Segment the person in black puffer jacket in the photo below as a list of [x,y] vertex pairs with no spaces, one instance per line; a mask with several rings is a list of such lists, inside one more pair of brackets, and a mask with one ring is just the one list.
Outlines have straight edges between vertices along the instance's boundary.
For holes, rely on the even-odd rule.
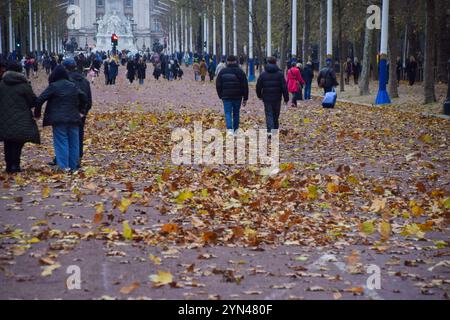
[[58,65],[49,77],[49,85],[45,91],[37,98],[35,112],[35,117],[40,119],[42,106],[46,101],[47,103],[44,116],[43,125],[53,127],[54,148],[58,167],[63,170],[74,170],[78,169],[80,152],[79,147],[79,128],[86,113],[87,97],[82,91],[78,89],[74,83],[69,80],[69,76],[65,68],[61,65]]
[[0,83],[0,141],[4,141],[4,150],[7,173],[16,173],[21,171],[20,165],[20,161],[22,149],[25,143],[28,142],[40,144],[40,135],[31,110],[35,106],[36,97],[30,84],[22,72],[22,66],[17,61],[12,61],[8,63],[7,70]]
[[235,56],[229,56],[227,59],[227,67],[222,70],[218,75],[216,82],[216,88],[219,98],[223,100],[226,120],[226,124],[229,134],[233,133],[239,129],[240,113],[241,103],[245,107],[248,100],[248,81],[245,73],[240,69]]
[[281,108],[281,99],[284,98],[284,102],[287,104],[289,100],[289,95],[285,78],[282,72],[276,64],[276,57],[269,57],[265,70],[258,79],[256,89],[256,91],[258,98],[263,100],[265,109],[266,121],[268,133],[279,129],[279,119]]
[[[80,149],[80,166],[83,155],[84,147],[84,129],[86,121],[87,116],[92,107],[92,96],[90,83],[83,75],[83,74],[78,71],[76,63],[74,59],[66,59],[63,64],[67,70],[69,75],[69,80],[73,82],[77,87],[79,89],[86,95],[87,101],[86,107],[84,115],[81,120],[81,124],[79,129]],[[56,165],[56,161],[54,161],[53,165]]]

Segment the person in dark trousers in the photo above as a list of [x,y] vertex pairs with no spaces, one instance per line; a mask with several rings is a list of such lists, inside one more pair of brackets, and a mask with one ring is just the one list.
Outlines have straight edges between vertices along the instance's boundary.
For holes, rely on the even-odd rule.
[[396,70],[397,82],[399,85],[402,77],[403,65],[403,64],[400,57],[398,55],[396,62]]
[[43,93],[37,98],[35,112],[35,118],[40,119],[43,104],[47,102],[44,115],[43,126],[52,126],[53,130],[54,149],[58,167],[64,171],[74,171],[78,169],[80,152],[79,137],[79,128],[86,113],[87,97],[82,91],[78,89],[74,83],[69,80],[69,76],[65,68],[61,65],[56,67],[50,76],[49,81],[49,85]]
[[311,100],[311,96],[312,82],[314,78],[314,74],[312,62],[310,61],[309,60],[303,70],[303,79],[305,82],[305,88],[304,99],[307,100]]
[[109,84],[111,85],[115,85],[117,76],[118,76],[118,71],[119,65],[115,58],[113,57],[111,57],[109,65]]
[[31,110],[35,106],[36,97],[29,82],[23,74],[23,70],[21,64],[15,61],[10,61],[7,67],[7,71],[0,82],[0,141],[4,141],[4,151],[6,166],[6,172],[11,174],[21,172],[20,166],[22,149],[25,143],[29,142],[33,143],[40,144],[40,137],[38,129]]
[[294,62],[289,70],[288,69],[287,76],[287,84],[288,90],[292,95],[292,102],[291,106],[293,107],[297,107],[297,104],[298,100],[302,100],[302,87],[305,83],[304,79],[302,77],[300,70],[301,64],[299,63],[297,64]]
[[147,65],[143,58],[140,58],[138,63],[137,66],[137,75],[139,80],[139,84],[142,85],[143,85],[146,77],[146,73]]
[[277,65],[277,61],[275,57],[269,57],[265,70],[258,79],[256,88],[256,92],[259,99],[263,100],[264,104],[267,129],[268,133],[271,134],[273,130],[279,130],[279,119],[281,108],[281,101],[283,97],[286,106],[289,101],[289,94],[284,75]]
[[156,80],[160,80],[159,79],[162,73],[161,63],[157,63],[154,67],[154,70],[153,75]]
[[214,60],[211,60],[211,61],[209,65],[208,70],[210,81],[210,82],[214,81],[215,76],[217,67],[216,66],[216,62],[215,64]]
[[327,59],[326,63],[326,67],[324,67],[321,71],[320,69],[319,75],[317,80],[320,88],[324,89],[324,93],[330,92],[334,89],[333,88],[339,85],[337,81],[336,74],[333,68],[332,67],[332,61],[331,59]]
[[357,57],[354,58],[353,67],[353,71],[354,81],[355,85],[358,85],[359,81],[359,79],[362,69],[362,67]]
[[106,59],[103,64],[104,70],[103,70],[105,78],[105,85],[109,85],[110,84],[109,71],[109,63],[108,59]]
[[418,65],[414,57],[412,56],[411,56],[407,65],[406,68],[407,76],[408,74],[409,85],[412,86],[415,84],[417,71]]
[[[79,167],[81,167],[81,163],[84,153],[84,130],[88,113],[92,107],[92,94],[91,90],[90,83],[83,75],[80,71],[79,73],[76,63],[73,59],[69,59],[64,61],[63,65],[64,65],[68,72],[69,80],[75,84],[77,88],[83,92],[86,95],[87,101],[85,109],[84,117],[81,118],[81,123],[79,127],[79,148],[80,152]],[[54,161],[54,165],[56,165],[56,158]]]
[[127,64],[127,78],[131,84],[132,84],[135,79],[136,71],[136,67],[135,63],[133,59],[130,59]]
[[239,128],[241,103],[245,107],[248,100],[249,90],[247,77],[243,70],[239,68],[238,62],[236,56],[230,55],[227,59],[227,67],[220,72],[216,81],[216,88],[219,98],[223,101],[226,121],[226,126],[229,134],[234,134]]

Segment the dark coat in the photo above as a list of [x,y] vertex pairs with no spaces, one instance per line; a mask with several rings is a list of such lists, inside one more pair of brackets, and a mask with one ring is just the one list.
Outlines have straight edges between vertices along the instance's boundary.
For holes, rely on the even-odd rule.
[[239,67],[237,64],[231,64],[221,71],[218,76],[216,82],[216,88],[219,98],[223,100],[242,100],[247,101],[249,92],[247,76]]
[[137,71],[138,79],[146,79],[146,72],[147,66],[145,62],[141,63],[138,63],[137,66]]
[[136,72],[136,67],[134,61],[129,61],[127,64],[127,78],[134,81]]
[[279,69],[277,65],[269,64],[265,66],[265,70],[258,79],[256,89],[257,96],[265,102],[279,102],[284,96],[284,101],[287,102],[289,101],[289,95],[285,79],[283,72]]
[[302,75],[305,82],[307,83],[311,83],[314,77],[314,74],[312,65],[308,65],[308,64],[304,67]]
[[7,141],[40,143],[40,137],[39,132],[31,111],[35,104],[36,98],[31,86],[23,74],[15,72],[6,72],[3,76],[0,86],[0,141]]
[[325,83],[324,88],[330,88],[339,85],[339,84],[337,81],[335,70],[329,67],[324,67],[320,72],[318,78],[318,82],[319,86],[322,78],[326,79],[325,80]]
[[80,90],[86,95],[87,101],[85,109],[85,116],[91,110],[92,106],[92,95],[91,90],[90,83],[81,73],[77,72],[70,72],[69,75],[69,80],[73,82],[77,87]]
[[44,92],[37,98],[35,112],[35,117],[40,119],[42,106],[47,100],[47,105],[45,111],[43,125],[46,126],[50,126],[66,124],[70,124],[77,125],[81,124],[81,118],[80,114],[86,114],[87,97],[82,91],[78,89],[74,83],[68,80],[62,79],[50,84]]
[[109,65],[109,77],[110,79],[115,78],[118,76],[118,67],[117,63],[113,60],[112,60]]

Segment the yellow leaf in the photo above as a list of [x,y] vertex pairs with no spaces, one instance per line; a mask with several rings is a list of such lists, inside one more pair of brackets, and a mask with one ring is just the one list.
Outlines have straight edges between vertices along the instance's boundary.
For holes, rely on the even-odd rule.
[[162,259],[151,254],[150,253],[149,258],[155,265],[160,265],[162,261]]
[[40,241],[41,240],[35,237],[26,241],[28,242],[26,243],[30,244],[39,243]]
[[314,200],[318,198],[318,190],[317,186],[311,185],[309,186],[308,187],[308,198],[312,200]]
[[384,241],[388,240],[391,234],[392,230],[391,226],[389,222],[384,221],[379,224],[379,233],[381,234],[382,238],[383,242]]
[[129,225],[129,223],[128,221],[124,221],[123,224],[123,237],[127,240],[132,240],[133,232]]
[[122,213],[126,213],[129,207],[132,203],[132,201],[130,199],[126,198],[122,198],[121,202],[119,206],[120,207],[118,207],[121,212]]
[[379,212],[385,208],[386,204],[386,199],[374,199],[371,206],[369,210],[372,212],[376,213]]
[[176,202],[179,204],[181,204],[190,199],[193,198],[194,194],[190,191],[184,191],[180,193],[176,199]]
[[51,192],[50,188],[47,186],[45,186],[42,190],[41,195],[42,193],[42,198],[44,199],[49,197]]
[[328,192],[333,193],[337,193],[339,190],[339,186],[337,184],[333,183],[329,183],[328,182],[327,187]]
[[360,226],[360,230],[367,235],[369,235],[375,232],[375,228],[373,224],[373,221],[364,221]]
[[444,207],[448,210],[450,210],[450,197],[448,197],[444,202]]
[[41,276],[46,277],[52,275],[52,272],[57,269],[61,267],[62,266],[58,263],[56,263],[45,267],[41,274]]
[[415,205],[411,208],[412,212],[415,217],[419,217],[423,215],[425,212],[425,210],[419,206]]
[[173,282],[173,275],[169,272],[157,270],[157,275],[150,275],[149,277],[150,281],[152,281],[155,287],[160,287],[169,284]]

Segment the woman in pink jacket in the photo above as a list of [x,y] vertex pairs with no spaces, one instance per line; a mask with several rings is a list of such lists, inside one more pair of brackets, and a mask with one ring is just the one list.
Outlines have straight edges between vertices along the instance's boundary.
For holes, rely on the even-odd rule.
[[287,75],[287,85],[289,93],[293,94],[292,103],[292,107],[297,107],[297,100],[301,99],[302,86],[306,83],[305,82],[302,77],[300,71],[297,67],[295,63],[293,63],[291,68],[288,70]]

